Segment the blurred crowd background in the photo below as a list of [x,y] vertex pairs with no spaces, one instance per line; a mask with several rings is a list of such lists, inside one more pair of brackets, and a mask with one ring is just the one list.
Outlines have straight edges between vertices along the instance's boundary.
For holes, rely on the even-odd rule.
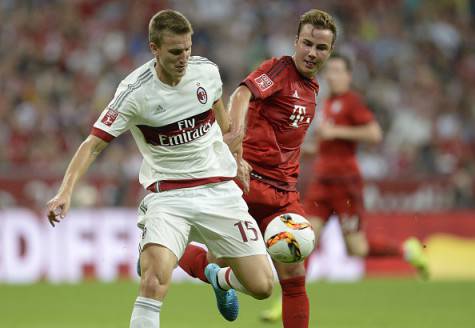
[[[385,135],[384,142],[378,147],[362,148],[360,154],[363,172],[369,181],[422,181],[428,185],[440,180],[446,191],[442,196],[446,208],[474,207],[475,165],[475,0],[334,0],[306,1],[247,0],[139,1],[79,0],[64,1],[44,0],[0,0],[0,202],[0,206],[26,205],[41,206],[53,194],[76,148],[88,134],[93,123],[112,97],[119,82],[132,70],[152,57],[148,49],[147,32],[149,19],[156,11],[166,8],[178,9],[189,18],[194,27],[193,54],[208,57],[219,65],[223,80],[225,100],[241,80],[264,59],[292,53],[299,15],[316,6],[331,13],[337,20],[339,31],[336,50],[351,57],[354,68],[354,87],[362,93],[383,127]],[[92,167],[89,175],[92,182],[82,185],[78,191],[77,202],[90,206],[136,205],[136,196],[131,200],[123,195],[133,189],[137,195],[137,174],[141,160],[131,137],[125,135],[113,142]],[[325,96],[325,82],[321,81],[320,103]],[[312,174],[306,165],[303,174]]]

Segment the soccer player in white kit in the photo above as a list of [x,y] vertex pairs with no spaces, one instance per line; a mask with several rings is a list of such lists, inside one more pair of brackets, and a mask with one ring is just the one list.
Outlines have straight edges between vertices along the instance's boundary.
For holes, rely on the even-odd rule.
[[[149,46],[155,58],[134,71],[121,82],[113,99],[99,117],[87,139],[80,145],[68,167],[58,192],[47,204],[49,222],[53,225],[63,219],[69,209],[71,197],[75,184],[102,150],[116,137],[130,129],[144,160],[139,175],[140,183],[150,192],[143,200],[139,209],[138,227],[143,228],[140,259],[141,275],[139,295],[135,302],[130,323],[131,328],[159,327],[159,315],[161,306],[171,281],[171,275],[187,244],[193,240],[203,242],[216,257],[223,259],[230,268],[220,268],[210,263],[206,273],[214,288],[220,311],[228,321],[237,318],[238,303],[233,288],[259,299],[267,298],[272,292],[274,278],[263,240],[255,221],[249,214],[240,189],[233,180],[237,173],[237,164],[222,136],[230,129],[230,121],[221,99],[222,85],[218,69],[215,64],[203,57],[190,57],[192,28],[188,20],[181,14],[172,10],[163,10],[152,16],[149,27]],[[243,161],[240,168],[246,175],[248,168]]]

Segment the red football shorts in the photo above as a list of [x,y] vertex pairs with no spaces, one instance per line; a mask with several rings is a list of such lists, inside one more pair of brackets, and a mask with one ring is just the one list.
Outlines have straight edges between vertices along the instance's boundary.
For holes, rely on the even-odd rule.
[[249,212],[251,215],[258,223],[262,233],[264,234],[266,228],[270,221],[277,216],[287,213],[295,213],[305,217],[306,215],[302,205],[300,201],[300,197],[298,191],[284,191],[261,181],[255,179],[251,179],[249,192],[243,196],[249,208]]
[[317,217],[327,222],[333,213],[337,214],[344,233],[361,230],[361,221],[364,211],[364,206],[362,194],[363,192],[363,181],[359,178],[351,178],[349,179],[315,179],[307,190],[304,201],[304,209],[309,217]]

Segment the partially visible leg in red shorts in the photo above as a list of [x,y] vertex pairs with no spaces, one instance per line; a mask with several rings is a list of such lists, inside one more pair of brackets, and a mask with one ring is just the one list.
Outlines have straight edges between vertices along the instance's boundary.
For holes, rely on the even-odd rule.
[[300,197],[298,191],[287,191],[281,190],[258,180],[252,179],[249,192],[243,196],[249,208],[249,212],[255,219],[258,223],[262,233],[264,234],[266,228],[272,219],[282,214],[289,213],[295,213],[305,217],[306,215],[303,207],[300,202]]
[[363,257],[367,255],[369,249],[365,234],[362,230],[362,223],[364,208],[362,193],[362,183],[361,179],[356,178],[342,181],[343,182],[334,182],[333,187],[332,202],[339,221],[346,245],[347,250],[350,255]]
[[381,238],[374,235],[367,237],[364,231],[364,211],[363,188],[363,181],[359,178],[350,178],[352,179],[330,181],[324,189],[321,185],[319,190],[327,192],[323,203],[329,204],[338,217],[349,255],[365,257],[363,256],[402,256],[402,249],[400,245],[385,238]]
[[[279,281],[282,289],[282,318],[284,328],[308,328],[309,322],[309,300],[306,292],[305,283],[305,269],[302,263],[288,264],[274,262],[275,267],[279,277]],[[295,213],[304,216],[306,216],[300,201],[299,193],[295,191],[283,191],[258,180],[252,179],[250,192],[243,196],[249,208],[249,212],[257,221],[263,234],[267,226],[272,219],[280,215],[287,213]]]
[[334,211],[333,200],[332,196],[333,192],[333,184],[320,180],[315,180],[309,187],[307,190],[304,202],[304,209],[313,225],[318,242],[318,237],[324,225],[330,218]]

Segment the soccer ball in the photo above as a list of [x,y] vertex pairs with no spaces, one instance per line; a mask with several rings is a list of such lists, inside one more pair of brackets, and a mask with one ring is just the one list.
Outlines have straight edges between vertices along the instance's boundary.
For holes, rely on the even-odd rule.
[[315,235],[311,225],[305,218],[300,215],[293,213],[287,213],[274,218],[267,227],[264,234],[267,250],[270,255],[274,260],[285,263],[295,263],[303,261],[306,257],[310,255],[313,250],[315,243]]

